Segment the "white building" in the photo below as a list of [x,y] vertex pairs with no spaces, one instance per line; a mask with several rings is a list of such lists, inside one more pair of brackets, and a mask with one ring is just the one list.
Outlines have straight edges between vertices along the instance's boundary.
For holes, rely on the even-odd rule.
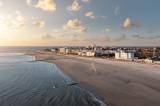
[[82,52],[78,51],[77,54],[80,56],[82,56]]
[[93,51],[79,51],[78,54],[80,56],[86,56],[91,57],[95,56],[95,52]]
[[59,53],[63,54],[67,54],[71,52],[71,50],[66,48],[59,48]]
[[86,54],[86,56],[92,57],[95,56],[95,52],[91,51],[87,51]]
[[150,64],[154,62],[150,59],[145,59],[144,62]]
[[125,52],[121,50],[122,51],[116,52],[115,53],[115,59],[134,59],[134,53],[129,52]]
[[56,49],[53,49],[52,47],[51,52],[56,52]]
[[115,54],[116,51],[112,50],[96,50],[95,52],[98,54],[104,55],[111,54]]
[[59,48],[59,53],[65,54],[64,53],[66,52],[66,48]]
[[65,54],[71,53],[71,49],[66,49],[65,53],[67,53]]

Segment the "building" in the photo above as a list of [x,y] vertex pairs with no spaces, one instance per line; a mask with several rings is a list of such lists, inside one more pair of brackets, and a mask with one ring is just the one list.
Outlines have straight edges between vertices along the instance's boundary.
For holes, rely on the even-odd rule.
[[134,59],[134,53],[130,52],[126,52],[121,50],[122,51],[115,52],[115,59]]
[[59,50],[57,48],[53,48],[49,51],[53,52],[57,52]]
[[148,64],[150,64],[154,62],[150,59],[145,59],[144,62]]
[[63,54],[67,54],[71,52],[71,50],[66,48],[59,48],[59,53]]
[[88,51],[80,51],[79,50],[78,55],[81,56],[94,57],[95,56],[95,52],[94,51],[90,51],[86,50]]
[[65,54],[66,50],[66,48],[59,48],[59,53],[64,54]]
[[153,63],[158,64],[160,64],[160,61],[153,61]]
[[87,51],[86,54],[86,56],[90,57],[94,57],[95,56],[95,52],[91,51]]
[[67,54],[71,53],[71,49],[66,49],[65,52]]

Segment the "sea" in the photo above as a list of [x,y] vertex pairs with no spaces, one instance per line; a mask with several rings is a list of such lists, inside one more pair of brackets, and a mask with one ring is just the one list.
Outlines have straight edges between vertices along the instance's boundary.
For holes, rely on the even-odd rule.
[[78,86],[79,85],[68,76],[63,73],[62,72],[56,65],[49,63],[41,61],[36,61],[34,57],[23,54],[26,52],[31,52],[44,49],[47,47],[0,47],[0,106],[107,106],[106,103],[105,103],[100,100],[93,94],[82,87]]

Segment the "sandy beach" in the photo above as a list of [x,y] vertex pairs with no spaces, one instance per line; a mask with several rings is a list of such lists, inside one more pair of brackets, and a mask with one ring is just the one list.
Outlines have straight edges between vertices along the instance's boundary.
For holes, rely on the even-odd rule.
[[89,58],[82,57],[68,56],[58,55],[51,53],[44,53],[40,54],[38,53],[34,53],[36,54],[31,54],[36,57],[36,60],[44,60],[48,62],[56,64],[63,72],[74,80],[80,83],[80,84],[93,92],[97,93],[99,95],[104,98],[104,100],[108,101],[114,106],[160,106],[160,66],[158,65],[136,64],[138,63],[127,63],[107,60],[103,59]]

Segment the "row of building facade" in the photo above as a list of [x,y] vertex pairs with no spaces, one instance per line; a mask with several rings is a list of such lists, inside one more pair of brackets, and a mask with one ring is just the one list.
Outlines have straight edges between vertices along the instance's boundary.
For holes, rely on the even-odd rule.
[[121,50],[73,50],[75,49],[71,50],[73,49],[63,48],[59,48],[59,53],[62,54],[73,54],[81,56],[93,57],[96,56],[104,56],[111,55],[116,59],[135,59],[134,52],[132,52],[126,51],[128,52]]

